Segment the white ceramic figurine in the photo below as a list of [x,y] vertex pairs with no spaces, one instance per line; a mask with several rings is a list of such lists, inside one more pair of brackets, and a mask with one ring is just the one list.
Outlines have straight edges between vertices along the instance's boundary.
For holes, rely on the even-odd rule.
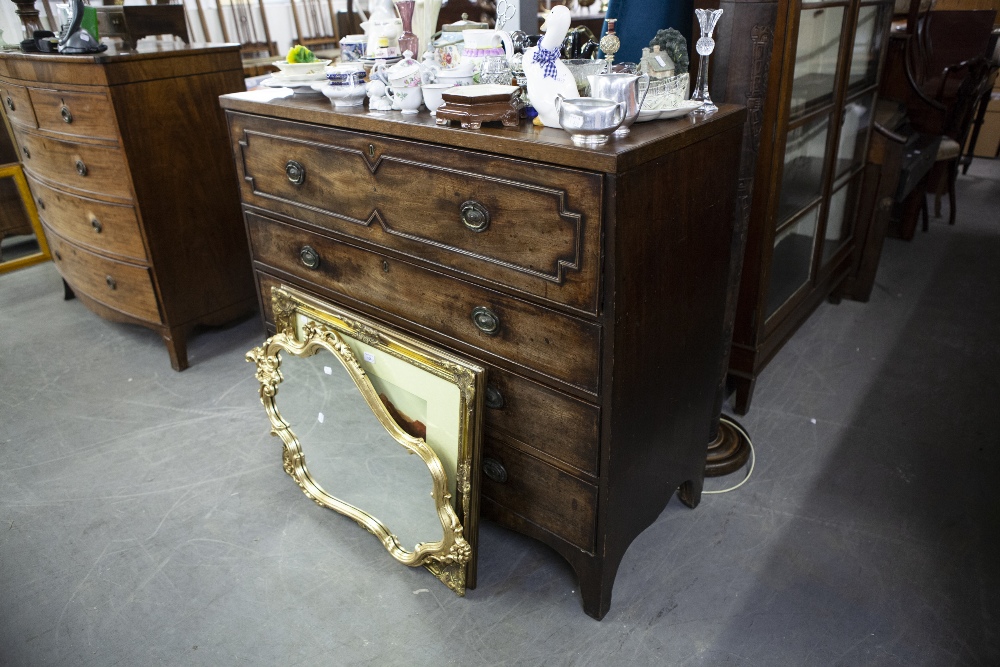
[[526,49],[523,58],[523,69],[527,81],[528,97],[532,105],[538,113],[538,118],[546,127],[561,128],[555,106],[556,95],[560,95],[564,98],[578,98],[579,94],[573,75],[559,58],[561,46],[570,26],[571,20],[570,10],[561,4],[553,7],[546,21],[546,31],[538,46]]

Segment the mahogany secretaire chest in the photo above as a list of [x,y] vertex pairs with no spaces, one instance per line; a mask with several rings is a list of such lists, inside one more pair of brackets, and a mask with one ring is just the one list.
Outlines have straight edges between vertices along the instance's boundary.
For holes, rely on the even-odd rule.
[[265,326],[274,331],[270,289],[283,284],[355,311],[468,358],[487,368],[481,506],[483,516],[549,544],[568,560],[579,576],[585,612],[598,619],[608,611],[617,567],[631,541],[658,516],[675,490],[692,506],[699,501],[724,340],[723,317],[744,110],[729,105],[710,117],[633,125],[630,136],[597,149],[577,148],[563,131],[530,127],[469,130],[436,126],[432,117],[335,109],[326,101],[266,91],[223,96]]

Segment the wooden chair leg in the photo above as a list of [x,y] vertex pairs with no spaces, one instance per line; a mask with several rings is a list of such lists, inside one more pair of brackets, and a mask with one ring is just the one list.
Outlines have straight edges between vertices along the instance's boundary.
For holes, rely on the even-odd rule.
[[926,193],[921,196],[921,199],[922,231],[926,233],[929,229],[929,217]]

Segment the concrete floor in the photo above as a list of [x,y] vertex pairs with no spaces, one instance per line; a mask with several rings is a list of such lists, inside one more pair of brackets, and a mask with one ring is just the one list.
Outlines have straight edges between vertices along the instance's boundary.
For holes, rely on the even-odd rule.
[[[192,339],[190,370],[173,373],[159,337],[144,329],[102,321],[75,301],[63,302],[60,281],[51,263],[0,276],[0,612],[0,664],[7,665],[475,665],[1000,665],[999,437],[994,422],[1000,390],[1000,161],[977,160],[969,176],[960,177],[959,224],[950,228],[939,219],[910,243],[888,240],[872,301],[822,306],[761,375],[751,411],[743,421],[752,434],[759,458],[751,481],[733,493],[707,496],[694,512],[674,501],[628,551],[618,575],[611,610],[600,624],[583,614],[575,577],[565,561],[541,544],[486,522],[480,532],[479,588],[458,599],[423,570],[398,566],[366,531],[309,501],[281,469],[279,440],[270,437],[252,371],[242,354],[264,338],[257,319]],[[733,481],[710,480],[715,489]]]

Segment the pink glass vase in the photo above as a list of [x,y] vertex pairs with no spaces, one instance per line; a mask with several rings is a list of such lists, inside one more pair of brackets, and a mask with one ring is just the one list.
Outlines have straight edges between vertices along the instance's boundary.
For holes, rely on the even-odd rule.
[[415,6],[415,0],[396,0],[395,5],[399,14],[403,27],[403,31],[398,39],[399,47],[401,53],[408,51],[412,53],[414,57],[419,57],[419,42],[418,38],[412,31],[412,22]]

